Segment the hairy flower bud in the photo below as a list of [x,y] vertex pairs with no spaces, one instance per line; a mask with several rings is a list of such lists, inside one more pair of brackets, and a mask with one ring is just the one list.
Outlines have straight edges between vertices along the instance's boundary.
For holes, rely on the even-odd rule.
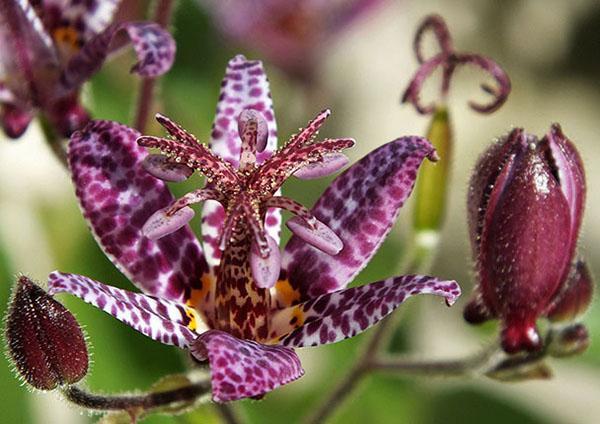
[[497,317],[503,322],[502,345],[506,352],[513,353],[524,350],[534,351],[541,348],[542,340],[536,329],[537,318],[546,315],[552,307],[565,297],[569,297],[566,288],[570,283],[571,270],[583,209],[585,194],[585,178],[581,160],[574,146],[563,134],[556,123],[542,140],[517,128],[494,145],[480,158],[471,181],[468,201],[469,223],[473,256],[477,263],[478,284],[474,298],[464,311],[466,321],[476,323]]
[[10,355],[18,372],[27,383],[40,390],[51,390],[60,385],[76,383],[86,375],[88,368],[88,353],[82,331],[72,314],[63,306],[25,276],[18,279],[9,307],[6,323],[6,338]]
[[548,353],[554,357],[567,357],[581,354],[588,348],[590,343],[588,329],[582,324],[578,323],[556,330],[552,330],[548,349]]

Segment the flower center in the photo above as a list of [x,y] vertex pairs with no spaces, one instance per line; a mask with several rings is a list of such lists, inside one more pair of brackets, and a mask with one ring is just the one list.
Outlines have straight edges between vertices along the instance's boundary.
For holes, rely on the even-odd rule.
[[267,147],[268,131],[266,121],[259,111],[246,109],[238,117],[238,131],[241,142],[240,161],[237,169],[213,153],[192,135],[164,116],[157,114],[157,119],[169,133],[171,138],[143,136],[137,140],[141,146],[159,149],[164,155],[149,155],[144,162],[145,169],[156,177],[170,181],[182,181],[197,170],[206,177],[207,183],[204,188],[190,192],[163,209],[156,212],[148,219],[142,230],[147,237],[155,239],[174,232],[189,222],[194,214],[189,205],[207,200],[216,200],[224,207],[225,215],[221,232],[220,247],[223,253],[219,267],[216,271],[217,281],[214,294],[216,327],[240,337],[263,341],[268,335],[268,312],[271,308],[270,289],[275,285],[280,273],[280,252],[276,241],[268,234],[264,224],[268,208],[282,208],[296,215],[286,223],[292,232],[313,246],[330,254],[337,254],[343,247],[341,240],[328,227],[313,216],[307,208],[289,198],[277,195],[278,190],[286,179],[293,175],[302,178],[316,178],[337,171],[349,161],[340,151],[353,145],[353,139],[327,139],[315,142],[314,137],[329,115],[329,111],[322,112],[283,147],[259,165],[255,157]]

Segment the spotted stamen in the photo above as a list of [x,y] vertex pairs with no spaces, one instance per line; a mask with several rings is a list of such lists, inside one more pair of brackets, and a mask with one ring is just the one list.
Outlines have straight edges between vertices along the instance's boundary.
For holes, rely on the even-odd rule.
[[[265,150],[269,136],[266,118],[260,112],[252,109],[244,109],[238,116],[238,129],[241,145],[238,169],[214,154],[194,137],[167,117],[157,114],[157,119],[174,139],[149,136],[139,137],[138,145],[159,149],[165,156],[150,159],[145,167],[151,174],[161,177],[187,177],[187,169],[196,170],[207,177],[206,188],[188,193],[167,207],[153,214],[144,227],[147,237],[158,238],[180,228],[195,215],[189,205],[207,200],[216,200],[224,207],[225,215],[218,247],[223,251],[221,263],[216,271],[217,279],[215,293],[218,327],[223,330],[237,332],[243,337],[256,337],[258,333],[267,335],[268,323],[261,311],[271,304],[269,288],[274,286],[279,276],[281,264],[280,252],[277,243],[265,230],[265,216],[269,208],[285,209],[297,215],[288,222],[288,227],[297,235],[311,245],[331,255],[339,253],[344,245],[332,229],[312,215],[308,209],[292,199],[275,195],[286,179],[301,170],[300,176],[311,178],[335,172],[347,163],[347,158],[340,151],[354,145],[353,139],[337,139],[315,140],[316,134],[330,113],[327,109],[319,114],[281,149],[259,165],[256,153]],[[239,309],[250,308],[255,311],[254,322],[241,322]]]

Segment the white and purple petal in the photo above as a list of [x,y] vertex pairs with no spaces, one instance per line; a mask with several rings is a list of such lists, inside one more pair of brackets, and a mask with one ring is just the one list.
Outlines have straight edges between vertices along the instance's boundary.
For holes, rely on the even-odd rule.
[[42,22],[28,0],[0,0],[0,71],[6,88],[10,89],[15,99],[20,105],[25,105],[34,100],[33,98],[46,95],[46,88],[36,84],[41,78],[58,65],[58,57],[52,39],[46,31]]
[[171,35],[157,24],[149,22],[128,22],[110,25],[106,30],[89,40],[76,55],[71,58],[66,67],[61,79],[66,90],[72,90],[79,86],[97,72],[110,53],[125,45],[122,35],[126,35],[131,42],[136,53],[138,61],[131,70],[143,77],[156,77],[168,71],[172,66],[175,55],[175,42]]
[[242,340],[222,331],[210,330],[199,336],[190,349],[195,358],[202,361],[208,359],[210,363],[212,391],[213,400],[217,402],[227,402],[250,397],[257,398],[278,387],[300,378],[304,373],[299,359],[293,350],[282,346],[267,346],[248,340]]
[[[277,147],[277,130],[269,84],[261,62],[248,60],[241,54],[229,61],[226,72],[221,84],[221,89],[212,128],[210,146],[215,153],[236,167],[239,163],[241,144],[238,125],[238,117],[245,109],[253,109],[260,112],[266,121],[268,130],[268,137],[264,151],[257,154],[257,163],[262,163],[266,158],[270,157]],[[217,266],[221,256],[219,245],[224,217],[223,207],[219,203],[212,201],[206,201],[202,211],[202,230],[204,247],[206,254],[207,260],[211,266]],[[279,211],[270,208],[265,219],[265,228],[270,236],[278,242],[280,237],[281,215]]]
[[400,209],[412,191],[419,167],[425,157],[433,157],[435,151],[428,141],[421,137],[411,136],[400,138],[386,144],[370,153],[335,179],[312,209],[313,215],[331,229],[342,240],[343,248],[339,254],[332,256],[316,249],[297,236],[292,237],[286,247],[282,259],[282,282],[277,285],[294,296],[278,296],[279,306],[289,306],[289,301],[300,302],[344,288],[364,267],[375,253],[396,220]]
[[[175,301],[185,302],[194,290],[207,290],[201,286],[210,280],[202,277],[209,271],[203,256],[200,244],[188,225],[156,241],[143,236],[142,227],[153,213],[170,205],[174,199],[165,184],[144,171],[142,163],[148,152],[135,142],[140,133],[123,125],[108,121],[93,121],[82,130],[73,134],[69,147],[69,163],[81,209],[97,240],[107,255],[125,275],[145,293]],[[206,311],[201,304],[199,309]]]
[[53,30],[59,27],[67,27],[76,30],[83,41],[87,41],[97,34],[103,31],[112,21],[117,8],[122,0],[89,0],[85,1],[77,0],[41,0],[40,15],[47,29]]
[[448,306],[452,305],[460,295],[460,288],[455,281],[445,281],[429,276],[408,275],[388,279],[370,284],[346,289],[320,296],[300,304],[277,311],[272,317],[271,326],[275,343],[290,347],[302,347],[333,343],[357,335],[375,324],[395,309],[409,297],[420,294],[431,294],[444,297]]
[[62,273],[55,271],[49,275],[48,286],[48,293],[52,295],[57,293],[66,292],[78,297],[106,312],[145,335],[155,340],[168,345],[173,345],[183,348],[188,347],[198,335],[208,329],[199,314],[192,308],[183,304],[115,288],[98,282],[87,277],[79,275]]

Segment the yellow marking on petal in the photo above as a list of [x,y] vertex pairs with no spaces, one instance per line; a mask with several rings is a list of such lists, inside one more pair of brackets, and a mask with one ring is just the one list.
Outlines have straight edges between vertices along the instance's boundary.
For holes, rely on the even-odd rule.
[[185,301],[186,305],[192,308],[199,318],[199,321],[210,327],[214,318],[212,315],[213,311],[213,299],[210,297],[215,285],[216,279],[212,273],[204,273],[201,278],[201,288],[191,290],[190,297]]
[[78,31],[72,26],[62,26],[57,28],[53,31],[52,35],[62,55],[69,57],[80,50],[82,43]]
[[185,313],[186,311],[186,314],[190,320],[190,321],[187,325],[187,326],[190,330],[195,331],[198,329],[198,322],[200,319],[197,313],[194,309],[190,308],[186,308]]
[[204,273],[201,278],[201,289],[192,289],[191,291],[190,298],[186,302],[187,305],[199,310],[201,309],[199,306],[206,301],[206,295],[210,292],[213,287],[216,280],[213,275],[209,273]]
[[277,299],[282,302],[286,305],[291,305],[296,301],[300,300],[300,294],[298,290],[293,288],[288,279],[284,280],[280,280],[276,282],[275,287],[277,295]]
[[296,309],[292,312],[292,316],[290,320],[290,325],[294,327],[294,328],[298,328],[304,324],[305,316],[301,308],[294,308]]

